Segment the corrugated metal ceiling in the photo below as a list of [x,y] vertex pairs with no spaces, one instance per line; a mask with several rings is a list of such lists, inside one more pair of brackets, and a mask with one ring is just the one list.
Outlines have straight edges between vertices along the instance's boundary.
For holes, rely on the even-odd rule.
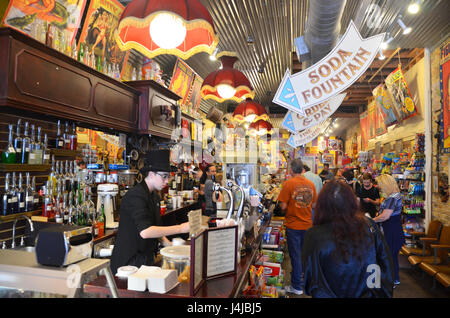
[[[218,47],[219,51],[236,51],[240,60],[234,65],[247,76],[254,87],[256,92],[255,100],[267,107],[272,104],[273,97],[286,70],[292,68],[292,55],[295,50],[294,39],[304,34],[304,28],[308,13],[309,0],[201,0],[212,16],[220,41]],[[388,32],[395,38],[391,43],[391,47],[413,48],[418,47],[432,47],[438,44],[441,39],[450,33],[450,0],[423,1],[420,12],[414,16],[405,11],[411,0],[347,0],[341,22],[341,33],[345,32],[350,20],[354,21],[364,38],[382,32]],[[204,78],[211,72],[219,68],[220,63],[216,61],[211,61],[206,53],[200,53],[186,61],[198,74]],[[175,63],[176,57],[166,55],[155,58],[158,62],[169,68]],[[403,16],[403,22],[414,30],[408,35],[402,35],[400,26],[396,22],[399,15]],[[226,105],[219,105],[215,102],[202,101],[199,108],[206,113],[214,104],[224,111]],[[123,0],[124,4],[131,1]]]

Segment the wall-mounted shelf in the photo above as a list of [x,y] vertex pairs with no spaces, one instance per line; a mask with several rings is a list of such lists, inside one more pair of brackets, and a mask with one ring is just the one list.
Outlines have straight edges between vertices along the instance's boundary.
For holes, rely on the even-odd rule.
[[42,172],[47,171],[51,169],[51,165],[49,164],[2,164],[4,163],[0,164],[0,172]]
[[23,215],[30,217],[33,216],[42,214],[42,210],[34,210],[32,211],[20,213],[17,213],[5,216],[0,216],[0,223],[12,222],[13,221],[17,218]]

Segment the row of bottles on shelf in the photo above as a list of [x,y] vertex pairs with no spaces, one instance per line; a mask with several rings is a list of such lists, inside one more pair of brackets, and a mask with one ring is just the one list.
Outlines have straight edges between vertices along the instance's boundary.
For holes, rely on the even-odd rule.
[[[37,127],[37,137],[35,137],[35,125],[31,125],[31,135],[29,138],[28,133],[29,123],[25,121],[23,137],[21,134],[21,119],[19,119],[16,126],[16,134],[13,139],[13,124],[8,124],[9,132],[8,143],[1,156],[1,162],[8,164],[48,164],[50,160],[50,150],[48,142],[47,134],[44,134],[44,138],[43,143],[41,137],[41,127]],[[69,130],[68,121],[65,125],[65,130],[63,134],[61,134],[61,124],[58,120],[57,129],[57,136],[55,140],[54,148],[72,150],[76,150],[77,146],[77,137],[75,123],[73,123],[71,133]]]
[[23,187],[23,177],[22,173],[19,173],[18,180],[18,186],[16,182],[16,173],[13,171],[10,183],[10,173],[7,173],[5,177],[5,187],[2,196],[2,203],[1,212],[2,216],[18,213],[33,211],[39,209],[41,203],[39,194],[36,190],[36,183],[35,176],[33,176],[30,183],[30,173],[26,172],[26,183]]

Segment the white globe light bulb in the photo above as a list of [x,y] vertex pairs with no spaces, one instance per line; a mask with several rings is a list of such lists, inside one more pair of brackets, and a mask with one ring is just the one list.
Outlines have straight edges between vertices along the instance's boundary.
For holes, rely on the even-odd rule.
[[236,92],[236,89],[231,86],[227,84],[219,84],[217,87],[218,95],[225,99],[229,99],[229,98],[233,97]]
[[156,16],[152,21],[150,25],[150,34],[154,42],[160,47],[164,49],[172,49],[178,47],[184,40],[186,36],[186,28],[183,23],[182,19],[170,14],[166,13],[161,13]]

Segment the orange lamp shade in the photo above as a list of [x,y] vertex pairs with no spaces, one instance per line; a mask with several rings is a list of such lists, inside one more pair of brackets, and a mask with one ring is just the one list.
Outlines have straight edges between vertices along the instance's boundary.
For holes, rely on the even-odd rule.
[[248,98],[244,102],[240,103],[235,109],[233,113],[233,119],[241,123],[246,122],[251,123],[259,120],[266,121],[270,118],[269,117],[266,111],[263,106]]
[[249,130],[256,132],[257,135],[271,134],[273,133],[272,129],[273,127],[270,122],[262,120],[259,120],[254,122],[249,126]]
[[211,16],[200,0],[133,0],[125,8],[120,18],[118,27],[115,36],[117,42],[121,50],[127,50],[134,49],[151,59],[157,55],[166,54],[175,55],[185,60],[197,53],[204,52],[211,54],[214,50],[218,43],[218,36],[215,32],[213,21]]
[[255,93],[247,77],[241,72],[233,67],[234,64],[238,59],[235,52],[222,52],[217,55],[217,58],[222,62],[222,68],[209,74],[205,79],[202,85],[200,93],[203,99],[212,99],[220,103],[230,99],[240,103],[244,98],[254,98]]

